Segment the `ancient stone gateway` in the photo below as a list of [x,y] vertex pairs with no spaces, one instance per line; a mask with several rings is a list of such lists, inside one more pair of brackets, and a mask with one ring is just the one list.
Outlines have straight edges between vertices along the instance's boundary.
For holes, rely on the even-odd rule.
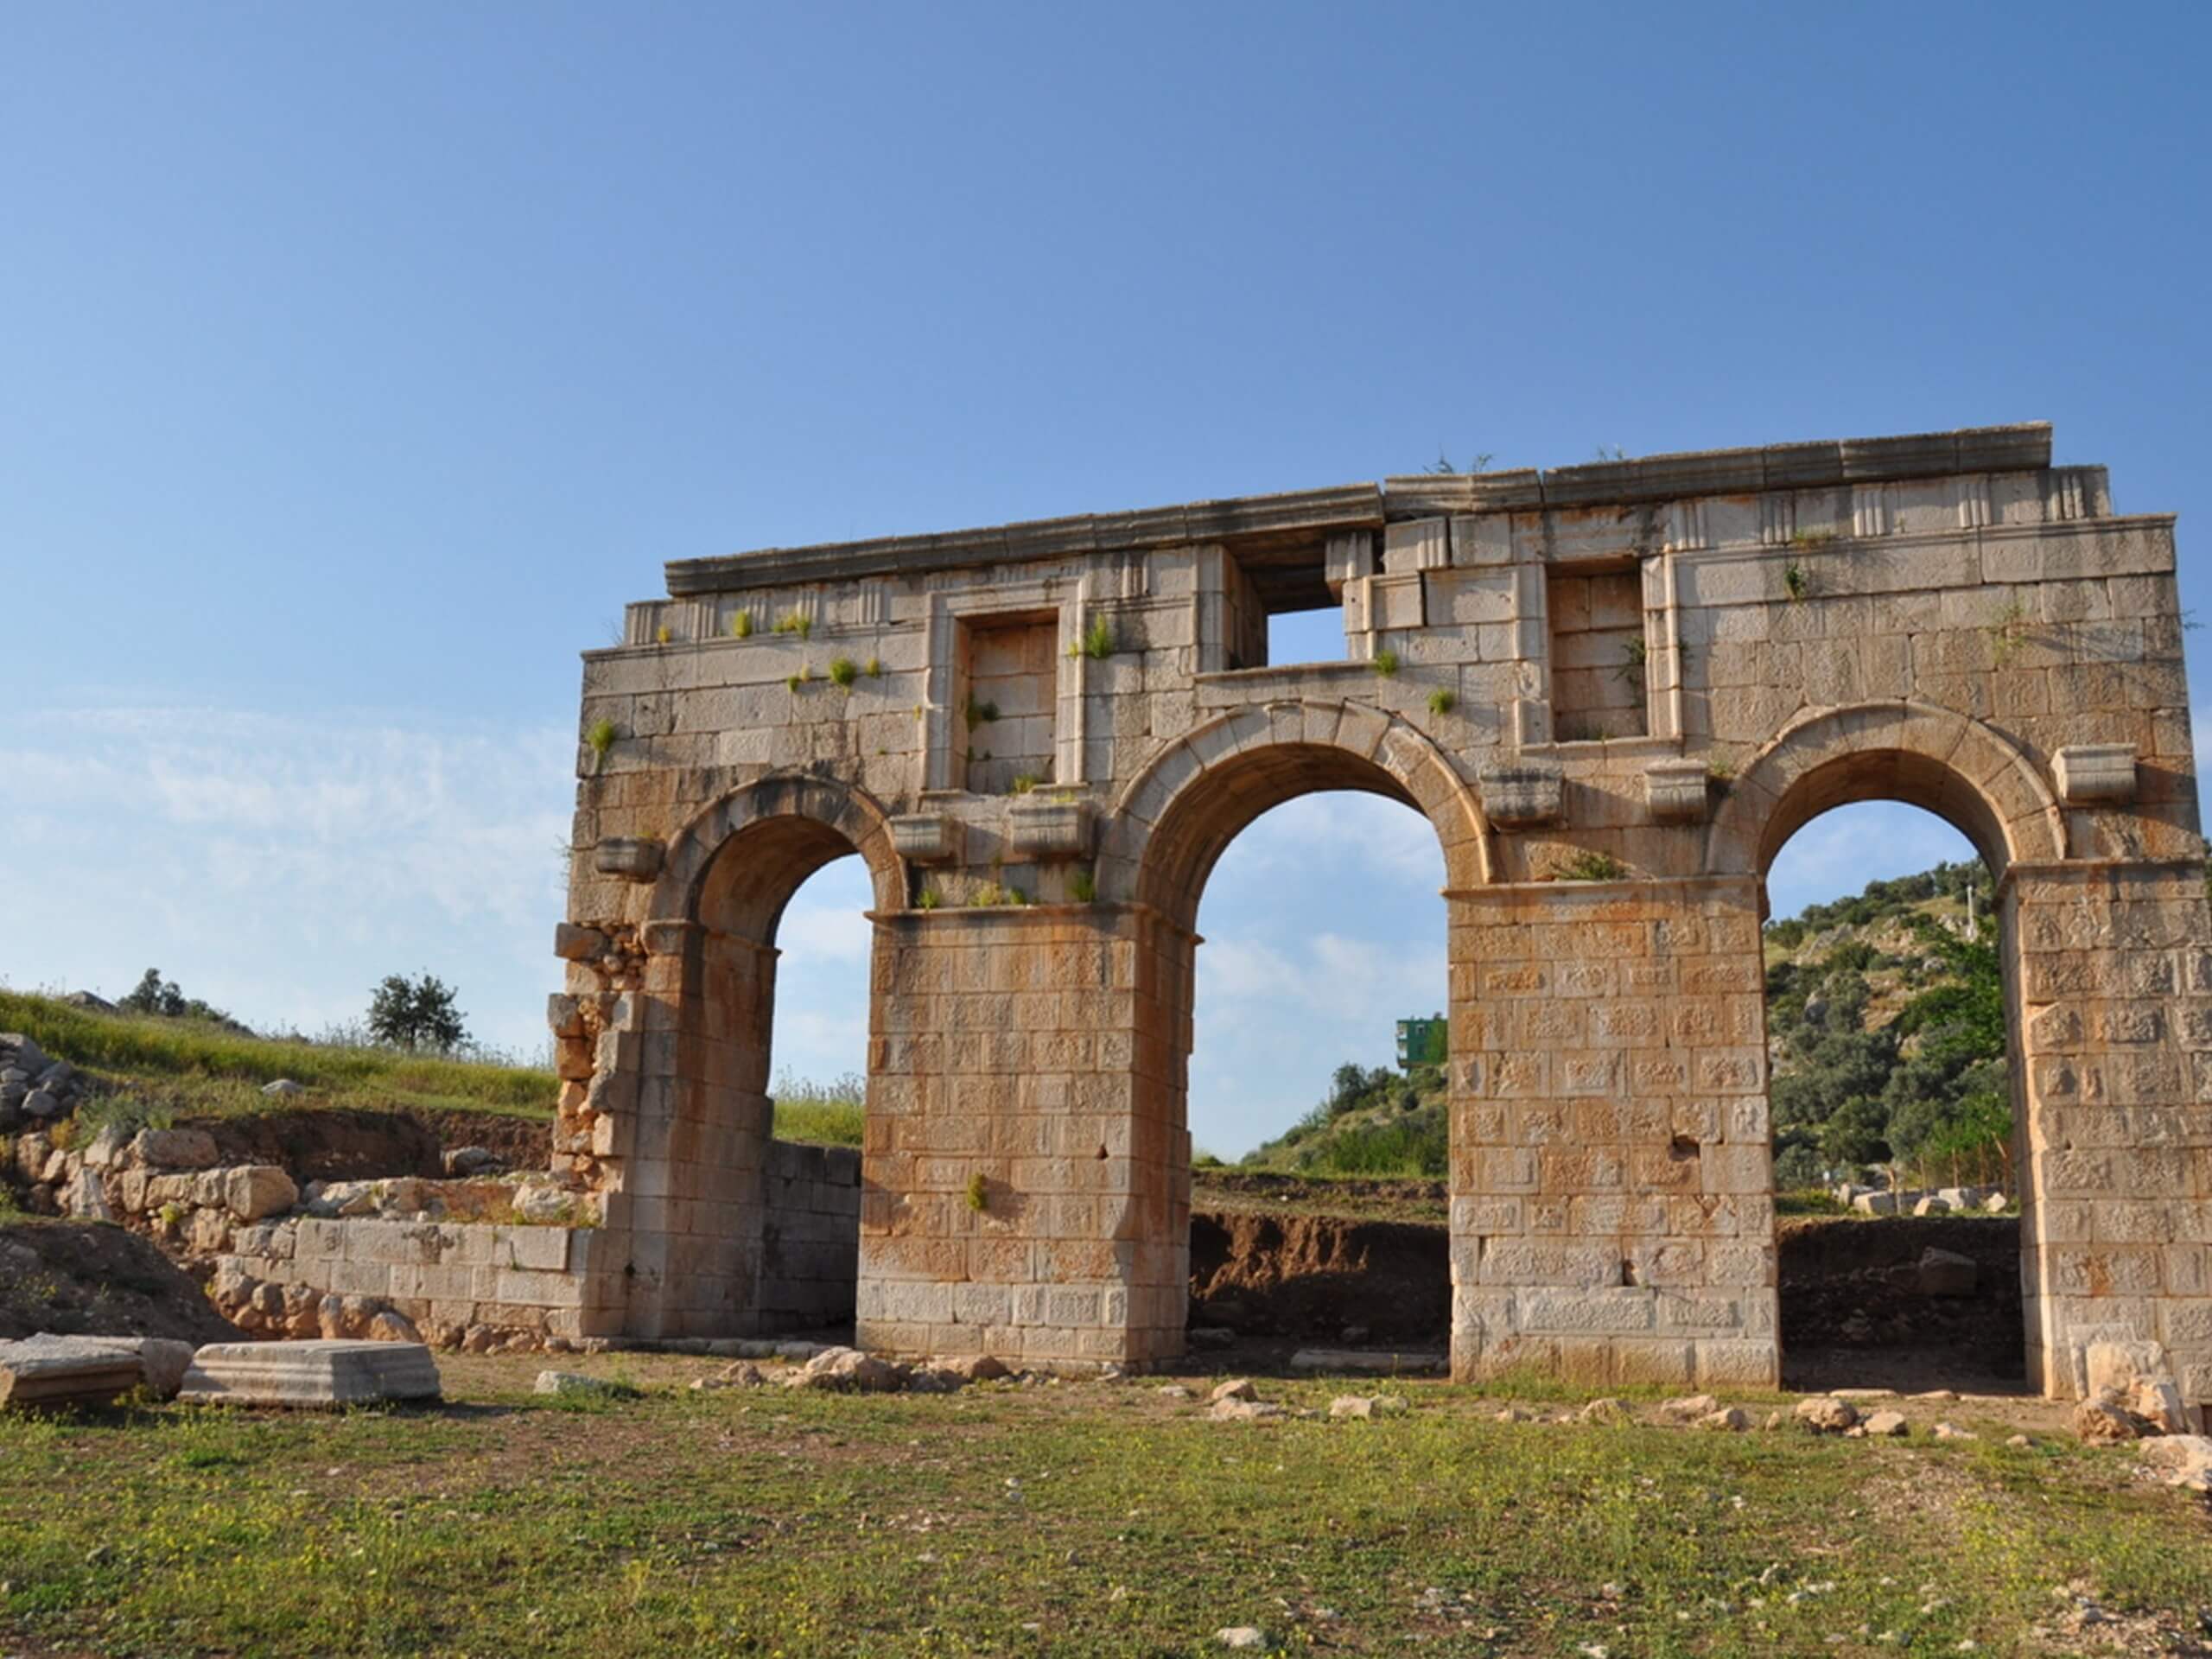
[[[667,597],[630,607],[622,645],[586,653],[567,991],[553,1006],[564,1086],[555,1158],[604,1195],[576,1328],[641,1339],[747,1333],[789,1300],[769,1238],[768,1045],[780,912],[804,877],[841,855],[865,859],[875,895],[857,1326],[872,1348],[1142,1364],[1179,1353],[1185,1327],[1190,1154],[1184,1107],[1199,893],[1222,849],[1262,810],[1317,789],[1364,789],[1412,804],[1433,824],[1448,870],[1454,1374],[1529,1362],[1593,1380],[1770,1385],[1779,1367],[1760,925],[1767,864],[1792,830],[1834,804],[1884,798],[1925,806],[1967,834],[1999,876],[2012,1043],[2031,1375],[2072,1392],[2085,1340],[2115,1331],[2164,1343],[2193,1399],[2212,1401],[2212,965],[2169,517],[2116,516],[2101,467],[2053,467],[2040,424],[1369,485],[671,563]],[[1341,603],[1344,661],[1268,664],[1268,615]]]

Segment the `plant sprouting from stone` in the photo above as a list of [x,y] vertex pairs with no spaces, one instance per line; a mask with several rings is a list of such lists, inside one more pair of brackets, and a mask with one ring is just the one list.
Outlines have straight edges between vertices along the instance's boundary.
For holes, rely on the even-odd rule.
[[1649,658],[1649,645],[1642,636],[1633,636],[1622,641],[1624,660],[1617,677],[1625,684],[1634,687],[1643,684]]
[[869,678],[880,678],[884,671],[880,658],[872,656],[865,665],[864,671]]
[[839,656],[832,660],[829,669],[829,676],[831,681],[840,688],[849,690],[859,676],[859,667],[849,657]]
[[1448,689],[1440,687],[1431,691],[1427,699],[1427,707],[1432,714],[1438,716],[1447,715],[1456,704],[1456,695]]
[[999,719],[1000,712],[995,702],[978,702],[970,691],[965,704],[964,715],[968,728],[972,730],[978,725],[994,722]]
[[979,1171],[969,1175],[965,1190],[965,1200],[969,1210],[980,1214],[987,1211],[988,1200],[988,1189],[985,1178]]
[[1384,647],[1376,652],[1370,660],[1371,671],[1379,677],[1385,678],[1394,677],[1398,672],[1401,665],[1398,653],[1393,648]]
[[2008,604],[1987,630],[1990,644],[1993,665],[2000,669],[2009,665],[2026,640],[2024,627],[2028,615],[2023,604],[2017,598]]
[[1076,903],[1088,904],[1093,902],[1096,897],[1096,878],[1092,868],[1087,865],[1079,867],[1071,874],[1069,885],[1071,896]]
[[794,607],[778,618],[772,627],[772,632],[779,634],[793,634],[804,640],[810,637],[813,619],[803,610]]
[[917,898],[917,908],[926,911],[932,911],[941,906],[944,901],[944,895],[940,889],[933,886],[928,886],[922,888]]
[[729,632],[733,638],[742,640],[749,638],[754,631],[754,623],[752,613],[746,609],[740,609],[732,616],[729,626]]
[[1115,653],[1116,647],[1116,635],[1110,620],[1103,615],[1095,616],[1085,631],[1081,642],[1082,654],[1095,661],[1105,660]]
[[611,719],[601,718],[591,724],[585,732],[585,743],[593,753],[595,766],[603,761],[617,735],[616,729]]
[[1036,775],[1029,773],[1021,773],[1015,776],[1011,781],[1009,793],[1017,796],[1031,794],[1044,780]]
[[658,645],[665,645],[671,642],[673,635],[671,626],[664,622],[655,627],[655,640]]
[[1786,563],[1783,574],[1783,582],[1786,596],[1792,602],[1802,601],[1809,590],[1809,582],[1802,565],[1793,558]]
[[1558,872],[1560,879],[1574,881],[1603,881],[1622,880],[1629,874],[1627,867],[1611,855],[1600,851],[1584,849],[1578,852],[1563,865]]

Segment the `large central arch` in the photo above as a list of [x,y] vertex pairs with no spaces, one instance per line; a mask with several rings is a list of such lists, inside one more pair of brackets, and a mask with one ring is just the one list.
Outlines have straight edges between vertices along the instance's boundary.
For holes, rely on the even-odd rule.
[[1302,794],[1346,790],[1379,794],[1410,805],[1431,821],[1443,850],[1448,887],[1478,885],[1491,879],[1490,830],[1477,797],[1440,748],[1408,722],[1361,704],[1300,700],[1236,710],[1196,728],[1131,780],[1117,804],[1100,874],[1101,896],[1145,903],[1187,930],[1192,925],[1206,879],[1226,846],[1258,816]]

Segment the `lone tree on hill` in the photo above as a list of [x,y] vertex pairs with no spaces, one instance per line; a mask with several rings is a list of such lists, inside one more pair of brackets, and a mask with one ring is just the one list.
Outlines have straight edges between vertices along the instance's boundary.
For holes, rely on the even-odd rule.
[[369,1028],[377,1040],[412,1052],[426,1050],[449,1053],[467,1041],[463,1016],[455,1005],[456,991],[426,972],[416,982],[397,975],[385,976],[374,991],[368,1017]]

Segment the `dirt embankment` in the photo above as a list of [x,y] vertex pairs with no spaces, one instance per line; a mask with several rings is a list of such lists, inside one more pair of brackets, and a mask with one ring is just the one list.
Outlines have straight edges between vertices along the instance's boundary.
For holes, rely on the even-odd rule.
[[113,1226],[58,1222],[0,1224],[0,1339],[13,1339],[44,1332],[63,1334],[142,1335],[200,1343],[243,1339],[243,1334],[214,1311],[192,1276],[169,1261],[149,1240]]
[[1436,1224],[1262,1211],[1193,1212],[1191,1229],[1191,1324],[1225,1326],[1244,1335],[1341,1339],[1347,1327],[1363,1327],[1373,1342],[1415,1341],[1440,1345],[1449,1324],[1449,1266],[1446,1230]]
[[[1785,1355],[1826,1350],[1915,1350],[1950,1356],[1997,1378],[2016,1378],[2024,1374],[2023,1306],[2020,1285],[2020,1225],[2017,1217],[1897,1217],[1873,1219],[1784,1218],[1777,1230],[1782,1340]],[[1967,1256],[1980,1269],[1971,1294],[1930,1295],[1921,1287],[1918,1262],[1929,1248]]]
[[213,1135],[222,1163],[282,1165],[298,1181],[368,1179],[406,1176],[435,1179],[442,1174],[442,1151],[466,1146],[486,1147],[515,1169],[543,1168],[548,1159],[551,1127],[543,1122],[487,1113],[408,1110],[391,1112],[332,1108],[198,1118],[181,1121]]

